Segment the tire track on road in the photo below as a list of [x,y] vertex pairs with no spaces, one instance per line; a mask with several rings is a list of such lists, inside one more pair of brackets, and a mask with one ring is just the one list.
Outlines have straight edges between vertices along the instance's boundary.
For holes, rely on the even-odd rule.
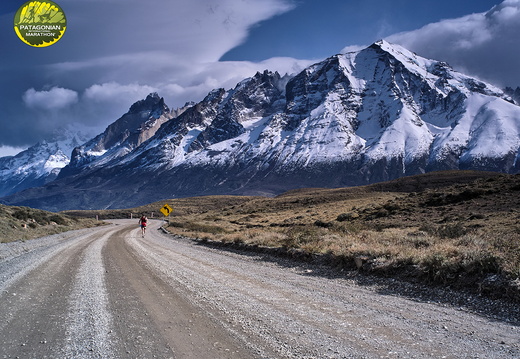
[[[260,353],[277,357],[298,357],[302,352],[320,354],[316,349],[328,351],[332,354],[341,352],[366,353],[373,351],[364,341],[348,341],[348,335],[341,333],[346,325],[340,318],[331,316],[323,317],[318,309],[311,306],[306,298],[301,297],[302,291],[295,291],[267,276],[262,277],[258,271],[269,270],[256,263],[248,263],[254,269],[244,270],[238,265],[243,264],[240,259],[228,257],[223,253],[216,253],[203,247],[196,247],[191,244],[171,241],[165,246],[155,240],[155,235],[147,240],[133,239],[127,241],[137,254],[173,286],[180,286],[180,290],[203,310],[211,314],[238,337],[241,337]],[[316,338],[321,338],[320,343],[328,343],[326,348],[316,348],[313,344]],[[251,275],[250,270],[255,271],[255,275]],[[316,303],[317,296],[313,295]],[[250,338],[255,338],[253,343]]]
[[117,340],[113,333],[113,319],[109,309],[107,291],[105,281],[105,270],[101,253],[108,240],[114,231],[113,229],[99,238],[92,240],[82,253],[82,257],[75,278],[74,285],[70,294],[69,315],[67,319],[66,344],[64,354],[64,358],[89,358],[93,357],[110,358],[118,357],[113,349],[120,346],[115,344]]
[[[258,357],[228,333],[183,295],[178,292],[178,288],[167,283],[128,247],[127,241],[146,241],[154,234],[152,229],[157,229],[157,225],[150,224],[146,238],[142,239],[136,230],[129,226],[121,230],[110,238],[104,256],[109,272],[108,276],[109,290],[113,311],[122,314],[117,317],[116,326],[119,333],[127,339],[126,349],[130,354],[148,358],[154,355],[164,358],[170,357],[191,359],[208,358],[253,358]],[[123,315],[124,311],[132,316]]]
[[[3,280],[4,290],[0,298],[0,314],[6,319],[0,322],[1,351],[5,357],[50,358],[62,357],[63,349],[66,345],[66,335],[67,329],[65,325],[69,311],[69,300],[74,284],[75,276],[79,268],[78,258],[91,243],[96,241],[98,234],[106,228],[93,229],[87,234],[81,234],[77,237],[72,237],[66,240],[11,259],[5,263],[10,269]],[[13,270],[21,268],[18,272]]]

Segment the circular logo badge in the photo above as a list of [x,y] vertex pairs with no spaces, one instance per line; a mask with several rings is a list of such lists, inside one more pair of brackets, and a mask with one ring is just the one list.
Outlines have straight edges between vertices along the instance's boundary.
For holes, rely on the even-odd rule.
[[61,39],[66,29],[66,18],[62,9],[55,3],[51,1],[28,1],[19,8],[14,17],[14,29],[18,37],[26,44],[35,47],[44,47],[52,45]]

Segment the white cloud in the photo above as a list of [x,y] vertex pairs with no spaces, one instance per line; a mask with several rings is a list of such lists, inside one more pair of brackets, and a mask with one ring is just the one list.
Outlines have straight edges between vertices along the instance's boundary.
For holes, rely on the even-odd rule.
[[235,61],[205,63],[195,65],[174,77],[170,81],[157,84],[156,87],[159,94],[165,97],[167,104],[172,107],[178,107],[189,101],[199,101],[211,91],[216,88],[222,88],[227,89],[234,88],[239,82],[248,77],[252,77],[257,71],[262,72],[265,70],[273,71],[278,71],[281,75],[298,73],[308,66],[317,61],[309,60],[299,60],[292,58],[272,58],[261,62]]
[[455,19],[445,20],[427,25],[420,29],[414,31],[399,33],[388,37],[387,41],[399,44],[425,57],[445,61],[456,68],[467,73],[501,86],[520,86],[520,72],[517,67],[520,62],[520,12],[520,0],[506,0],[486,13],[474,14]]
[[158,91],[157,89],[151,86],[146,85],[132,84],[123,85],[115,82],[108,82],[110,83],[95,84],[86,89],[83,96],[85,100],[99,103],[104,102],[112,102],[125,103],[134,102],[147,96],[149,93]]
[[49,90],[37,91],[33,88],[28,89],[23,95],[23,102],[29,107],[34,109],[57,110],[70,106],[78,101],[78,96],[77,92],[69,89],[58,87],[54,87]]
[[[196,1],[176,0],[150,0],[146,2],[130,0],[125,5],[125,12],[120,12],[121,2],[114,0],[107,1],[102,13],[97,6],[85,6],[89,1],[61,0],[69,3],[71,17],[80,12],[83,17],[67,20],[80,26],[84,18],[100,18],[95,27],[89,27],[93,37],[92,41],[83,39],[84,48],[74,48],[76,55],[74,60],[66,57],[66,61],[45,65],[48,76],[58,83],[66,83],[77,88],[85,88],[81,101],[88,102],[112,100],[122,104],[123,99],[126,106],[154,91],[165,97],[167,104],[172,107],[182,106],[185,102],[201,100],[208,92],[217,87],[231,88],[244,78],[266,69],[277,70],[281,73],[293,73],[302,69],[301,63],[310,63],[293,59],[272,59],[262,63],[242,62],[218,62],[221,56],[245,40],[251,27],[261,21],[290,10],[294,7],[293,0],[200,0]],[[79,56],[80,51],[88,51],[88,56]],[[82,38],[89,38],[87,32]]]
[[341,50],[340,52],[344,54],[346,53],[353,52],[357,52],[365,48],[366,48],[366,46],[354,45],[349,45]]
[[[85,106],[89,103],[119,104],[121,110],[126,109],[134,102],[144,98],[151,92],[157,92],[165,98],[167,105],[173,108],[181,106],[190,101],[199,101],[213,89],[221,87],[227,89],[232,88],[245,78],[253,76],[257,71],[263,72],[264,70],[277,71],[282,75],[296,73],[316,61],[308,60],[299,60],[291,58],[272,58],[258,63],[245,61],[227,62],[216,62],[183,64],[179,61],[170,63],[168,55],[151,58],[146,69],[135,70],[143,72],[142,79],[148,79],[147,85],[121,83],[115,80],[108,82],[91,85],[84,92],[81,99]],[[118,80],[123,80],[123,76]]]
[[0,157],[11,156],[13,156],[27,149],[28,148],[20,147],[4,146],[0,146]]
[[[101,4],[74,0],[62,0],[63,6],[67,5],[68,23],[81,27],[75,36],[81,36],[84,52],[97,53],[101,57],[123,54],[142,53],[161,49],[173,53],[177,53],[196,62],[217,61],[225,53],[245,40],[251,27],[259,22],[292,9],[292,0],[199,0],[195,1],[183,0],[127,0],[123,3],[119,1],[109,0]],[[92,19],[98,19],[93,27]]]

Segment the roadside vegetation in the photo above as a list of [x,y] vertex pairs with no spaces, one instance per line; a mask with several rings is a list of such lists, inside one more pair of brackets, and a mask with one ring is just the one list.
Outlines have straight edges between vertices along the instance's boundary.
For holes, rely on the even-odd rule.
[[16,241],[24,241],[71,230],[96,226],[103,223],[92,219],[76,218],[60,213],[54,213],[26,207],[17,207],[0,205],[0,243],[4,243]]
[[214,196],[169,201],[176,215],[170,219],[168,230],[173,233],[206,241],[214,241],[232,246],[249,247],[256,250],[275,249],[279,252],[309,260],[318,260],[339,269],[350,269],[386,276],[398,276],[406,279],[468,289],[492,296],[520,299],[520,176],[467,172],[442,172],[411,177],[376,185],[337,189],[308,189],[291,191],[275,198]]

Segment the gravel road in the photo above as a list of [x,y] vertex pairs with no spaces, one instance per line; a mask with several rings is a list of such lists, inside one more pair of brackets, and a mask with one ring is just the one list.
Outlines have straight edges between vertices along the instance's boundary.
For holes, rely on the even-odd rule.
[[321,268],[260,254],[244,253],[214,248],[183,238],[166,235],[159,230],[160,221],[151,221],[146,238],[141,237],[136,221],[118,220],[107,226],[71,232],[31,241],[0,244],[0,358],[331,358],[520,358],[520,311],[514,305],[445,292],[444,297],[455,296],[457,300],[439,301],[440,293],[414,287],[414,295],[401,295],[411,286],[385,279],[362,285],[350,275],[334,275]]

